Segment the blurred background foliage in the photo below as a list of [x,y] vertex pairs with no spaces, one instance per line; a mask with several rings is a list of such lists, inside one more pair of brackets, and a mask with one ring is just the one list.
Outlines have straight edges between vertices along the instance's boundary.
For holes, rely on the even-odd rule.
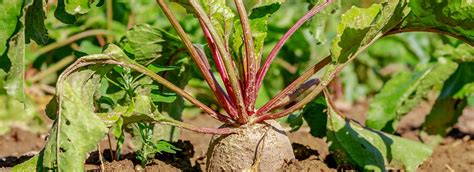
[[[160,58],[152,64],[162,71],[157,71],[193,94],[201,101],[213,108],[220,108],[199,74],[198,69],[180,49],[182,47],[168,21],[155,1],[147,0],[112,0],[111,7],[107,7],[107,0],[97,1],[86,9],[81,9],[74,15],[64,15],[61,11],[66,9],[58,9],[58,3],[64,3],[64,0],[47,0],[45,25],[47,30],[47,39],[33,41],[26,47],[26,91],[27,95],[26,110],[20,110],[22,105],[16,100],[7,96],[5,90],[0,89],[0,134],[5,134],[11,126],[17,126],[39,132],[44,132],[50,122],[44,115],[46,105],[54,94],[56,81],[60,73],[77,58],[87,54],[100,54],[107,42],[117,42],[132,58],[146,62],[150,58]],[[341,73],[331,85],[335,98],[349,106],[359,102],[371,101],[377,93],[383,89],[385,84],[392,79],[404,74],[411,74],[422,71],[441,61],[472,62],[473,49],[468,45],[451,37],[430,33],[416,33],[412,32],[388,36],[376,42],[363,53]],[[257,107],[261,106],[308,68],[329,54],[330,43],[336,34],[335,30],[342,13],[352,6],[367,7],[378,0],[360,0],[358,1],[338,1],[313,18],[293,35],[284,47],[271,67],[265,80],[257,101]],[[283,4],[278,11],[269,18],[268,35],[265,39],[264,54],[268,54],[271,49],[288,28],[304,14],[302,9],[307,9],[317,0],[291,0]],[[160,104],[161,111],[165,111],[174,118],[190,117],[201,114],[199,110],[174,95],[161,88],[152,89],[153,100]],[[198,45],[204,45],[206,41],[196,19],[186,13],[185,9],[175,3],[170,3],[173,11],[193,42]],[[165,39],[167,43],[173,42],[175,49],[165,49],[152,39],[139,37],[142,32],[157,34],[157,39]],[[474,106],[474,97],[471,84],[452,95],[468,99],[468,106]],[[124,77],[127,72],[117,69],[110,77],[110,81],[122,86],[131,85]],[[173,128],[166,129],[155,127],[167,139],[174,140],[179,132]],[[98,103],[103,111],[107,111],[108,99],[101,99]],[[151,52],[141,51],[140,47],[147,44],[156,50]],[[434,84],[429,89],[441,92],[442,84]],[[117,92],[107,95],[121,95]],[[120,132],[115,136],[120,139]],[[172,56],[176,56],[175,60],[171,60]],[[160,55],[152,54],[159,51]],[[211,54],[206,48],[206,53]]]

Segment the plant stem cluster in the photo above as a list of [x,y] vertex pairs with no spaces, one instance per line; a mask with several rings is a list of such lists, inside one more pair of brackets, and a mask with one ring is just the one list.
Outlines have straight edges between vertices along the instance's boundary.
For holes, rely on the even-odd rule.
[[[303,107],[306,104],[297,104],[290,106],[282,111],[273,113],[278,108],[285,107],[292,102],[305,93],[320,92],[321,88],[316,86],[320,84],[318,79],[308,79],[325,66],[330,63],[330,57],[327,57],[309,69],[293,82],[260,108],[256,109],[255,105],[259,90],[262,86],[263,80],[272,62],[287,40],[307,21],[334,1],[328,0],[315,6],[303,16],[288,30],[271,51],[261,66],[262,58],[256,54],[249,18],[243,0],[233,0],[237,10],[242,28],[244,48],[245,48],[241,62],[233,60],[229,47],[226,42],[218,33],[212,23],[210,18],[205,12],[202,6],[195,0],[189,0],[189,3],[198,19],[212,54],[212,58],[223,83],[223,87],[218,83],[216,77],[213,73],[210,63],[204,53],[200,52],[193,44],[164,0],[157,0],[157,2],[180,37],[191,57],[198,67],[208,85],[218,101],[227,114],[225,115],[214,111],[205,105],[192,98],[183,90],[174,90],[180,95],[191,101],[194,104],[204,110],[213,117],[221,121],[231,125],[238,126],[246,124],[258,123],[266,120],[279,118],[287,115]],[[243,66],[238,69],[237,66]]]

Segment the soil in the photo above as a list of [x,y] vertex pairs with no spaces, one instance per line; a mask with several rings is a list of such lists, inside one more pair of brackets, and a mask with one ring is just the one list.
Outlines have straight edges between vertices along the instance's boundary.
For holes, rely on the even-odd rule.
[[[180,137],[180,141],[172,143],[183,151],[173,154],[164,153],[156,156],[152,162],[144,168],[141,167],[139,161],[135,159],[130,146],[126,143],[124,150],[123,160],[111,162],[109,147],[107,140],[100,144],[105,163],[101,167],[98,151],[91,153],[85,167],[89,171],[99,171],[103,168],[108,171],[204,171],[205,167],[205,158],[211,135],[204,135],[184,130]],[[420,167],[418,171],[469,171],[474,168],[474,139],[474,124],[474,108],[466,108],[458,123],[451,132],[448,137],[444,138],[441,142],[435,149],[431,157]],[[328,150],[328,146],[323,139],[315,138],[310,135],[307,127],[302,127],[299,131],[287,134],[292,142],[292,144],[296,158],[285,165],[280,171],[335,171],[342,168],[337,166]],[[0,171],[6,171],[13,166],[27,160],[36,153],[43,147],[46,135],[32,133],[14,128],[8,135],[0,136]],[[397,133],[403,137],[415,140],[420,140],[419,136],[416,134],[422,122],[423,117],[429,112],[431,104],[426,102],[420,104],[414,111],[402,118]],[[344,108],[343,104],[341,109],[346,115],[358,121],[363,121],[365,117],[358,114],[365,114],[367,109],[367,103],[359,103],[351,108]],[[205,115],[199,115],[191,119],[185,119],[185,122],[204,127],[217,127],[222,124]],[[288,126],[285,130],[289,130]]]

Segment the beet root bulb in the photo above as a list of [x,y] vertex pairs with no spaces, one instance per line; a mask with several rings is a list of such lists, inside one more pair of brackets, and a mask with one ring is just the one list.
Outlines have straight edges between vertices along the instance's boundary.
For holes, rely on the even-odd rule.
[[286,163],[295,158],[291,144],[285,132],[278,122],[270,120],[263,124],[255,124],[246,126],[239,128],[241,129],[237,134],[223,135],[214,135],[211,141],[207,154],[207,163],[206,167],[207,171],[240,171],[254,169],[261,171],[275,171],[282,167]]

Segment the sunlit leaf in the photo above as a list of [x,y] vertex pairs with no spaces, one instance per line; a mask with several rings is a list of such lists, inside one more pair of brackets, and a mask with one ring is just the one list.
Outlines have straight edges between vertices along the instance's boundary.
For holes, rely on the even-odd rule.
[[474,3],[470,0],[454,0],[450,1],[444,0],[440,1],[434,0],[411,0],[409,4],[411,12],[402,25],[402,29],[409,29],[413,28],[418,30],[433,29],[439,30],[464,39],[472,44],[474,41]]
[[2,15],[0,15],[0,30],[3,32],[0,32],[0,54],[3,54],[8,47],[8,43],[7,45],[9,39],[15,31],[15,30],[17,26],[18,20],[21,16],[22,12],[23,1],[21,0],[14,0],[10,1],[1,1],[0,7],[0,11],[2,11]]
[[203,7],[207,14],[210,18],[213,25],[216,29],[219,34],[223,39],[224,41],[228,41],[233,27],[233,23],[235,15],[232,10],[233,9],[230,9],[226,3],[226,0],[204,0],[203,2],[202,0]]
[[390,1],[384,1],[379,4],[373,4],[367,8],[363,8],[353,7],[343,14],[340,23],[337,27],[337,35],[335,39],[332,43],[331,49],[333,61],[341,63],[346,61],[365,46],[370,44],[374,39],[381,36],[385,33],[396,27],[408,14],[410,10],[406,1],[402,0],[392,0]]
[[338,35],[333,42],[331,52],[332,50],[333,61],[345,62],[349,56],[356,52],[359,48],[370,41],[375,35],[368,35],[382,8],[381,4],[373,4],[370,8],[364,9],[353,7],[342,15],[341,23],[338,25],[337,30]]

